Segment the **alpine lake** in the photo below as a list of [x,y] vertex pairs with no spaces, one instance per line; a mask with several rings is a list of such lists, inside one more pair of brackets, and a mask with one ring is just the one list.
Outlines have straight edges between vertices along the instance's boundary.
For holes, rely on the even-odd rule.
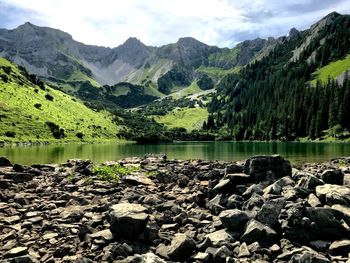
[[96,164],[108,161],[114,161],[122,159],[126,157],[141,157],[149,153],[159,154],[163,152],[167,154],[168,159],[177,159],[181,160],[194,159],[230,161],[239,161],[257,155],[267,155],[278,154],[296,164],[319,162],[328,161],[333,158],[346,156],[350,156],[350,143],[344,143],[301,142],[177,142],[166,144],[143,144],[123,143],[119,144],[115,143],[103,144],[67,144],[35,146],[20,146],[4,147],[0,148],[0,156],[5,156],[12,162],[26,165],[39,164],[63,163],[70,159],[90,159]]

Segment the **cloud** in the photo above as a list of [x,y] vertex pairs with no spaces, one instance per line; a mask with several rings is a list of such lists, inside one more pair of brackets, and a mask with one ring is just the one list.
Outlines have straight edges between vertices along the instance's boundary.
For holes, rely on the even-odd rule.
[[38,25],[58,28],[71,34],[73,38],[83,43],[114,47],[122,43],[129,37],[134,36],[149,45],[162,45],[167,43],[176,42],[179,37],[190,36],[209,44],[223,46],[231,46],[241,41],[258,37],[278,36],[287,34],[291,27],[302,29],[308,28],[312,24],[330,12],[335,11],[342,13],[350,13],[350,7],[347,0],[320,1],[316,0],[259,0],[253,1],[249,0],[175,0],[151,0],[147,1],[137,0],[120,1],[108,0],[91,1],[87,0],[25,0],[0,0],[0,27],[13,28],[28,21]]

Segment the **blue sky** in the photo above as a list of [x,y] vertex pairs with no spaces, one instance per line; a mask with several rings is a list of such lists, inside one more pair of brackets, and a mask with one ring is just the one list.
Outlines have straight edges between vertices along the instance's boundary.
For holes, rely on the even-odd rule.
[[156,46],[174,42],[181,37],[190,36],[208,44],[223,47],[231,47],[241,41],[258,37],[265,38],[271,36],[276,37],[288,34],[289,28],[305,29],[330,12],[335,11],[344,14],[350,14],[350,5],[349,0],[240,0],[125,0],[25,0],[0,0],[0,28],[12,29],[28,21],[39,26],[47,26],[60,29],[72,35],[75,40],[88,44],[115,47],[121,44],[129,37],[136,37],[146,44]]

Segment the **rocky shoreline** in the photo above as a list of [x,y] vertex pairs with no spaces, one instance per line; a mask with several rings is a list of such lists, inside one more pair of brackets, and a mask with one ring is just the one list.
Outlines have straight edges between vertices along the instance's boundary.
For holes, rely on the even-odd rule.
[[[120,180],[109,181],[97,176],[93,164],[87,160],[70,160],[60,165],[34,165],[30,167],[10,163],[6,158],[0,157],[0,262],[155,262],[303,262],[350,262],[350,158],[343,158],[320,164],[307,164],[297,169],[291,167],[290,162],[279,156],[255,156],[243,162],[230,163],[195,160],[167,160],[165,156],[148,155],[143,158],[127,158],[118,162],[119,166],[136,168],[119,175]],[[116,162],[106,162],[104,166],[113,167]]]

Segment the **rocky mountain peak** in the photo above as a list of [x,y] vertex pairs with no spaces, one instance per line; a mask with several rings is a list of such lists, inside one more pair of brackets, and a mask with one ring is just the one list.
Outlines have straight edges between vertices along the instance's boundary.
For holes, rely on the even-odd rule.
[[300,32],[295,28],[291,28],[293,29],[290,29],[289,34],[288,34],[290,38],[293,38],[299,35]]
[[198,47],[208,47],[207,45],[191,37],[182,37],[184,38],[179,38],[178,42],[177,40],[177,45],[183,47],[193,48]]

